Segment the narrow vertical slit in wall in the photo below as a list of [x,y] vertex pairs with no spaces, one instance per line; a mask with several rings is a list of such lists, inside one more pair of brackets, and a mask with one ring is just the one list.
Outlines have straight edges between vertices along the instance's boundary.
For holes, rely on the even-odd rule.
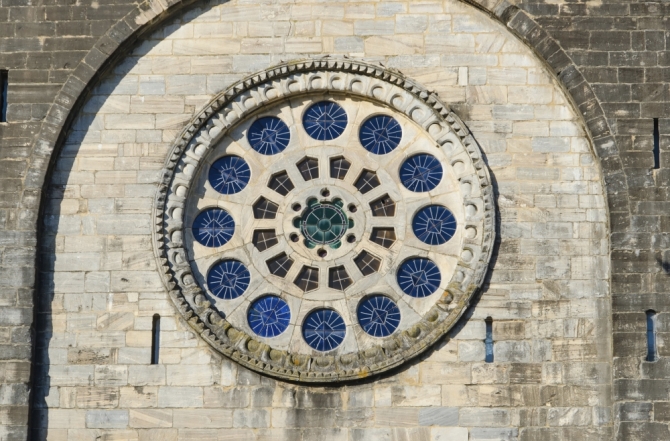
[[654,169],[660,169],[660,141],[659,122],[659,118],[654,118],[653,142],[654,165]]
[[151,360],[151,364],[158,364],[159,360],[160,335],[160,315],[156,313],[153,317],[152,330],[152,341]]
[[647,325],[647,349],[648,351],[646,360],[652,362],[657,360],[656,333],[656,312],[652,310],[646,311]]
[[8,93],[8,70],[0,70],[0,122],[7,122]]
[[486,327],[486,336],[484,341],[485,343],[485,362],[490,363],[494,361],[493,341],[492,330],[492,318],[488,317],[485,321]]

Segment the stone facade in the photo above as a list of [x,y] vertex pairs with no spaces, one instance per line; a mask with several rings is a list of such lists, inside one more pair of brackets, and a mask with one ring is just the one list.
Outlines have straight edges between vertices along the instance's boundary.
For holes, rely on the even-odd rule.
[[[667,120],[662,119],[668,100],[667,4],[642,2],[613,4],[470,2],[481,9],[451,0],[444,2],[381,2],[168,4],[8,5],[4,10],[1,66],[10,69],[9,123],[2,125],[3,282],[0,438],[26,439],[29,389],[32,393],[31,425],[35,439],[237,439],[459,440],[500,439],[668,439],[665,324],[666,176]],[[394,67],[433,90],[460,115],[482,147],[494,181],[500,222],[497,251],[481,297],[453,332],[431,352],[396,372],[360,384],[323,388],[286,384],[251,372],[214,353],[178,316],[159,277],[152,249],[152,202],[167,152],[182,128],[214,95],[242,77],[285,60],[326,54],[344,55]],[[645,363],[644,311],[659,311],[659,363]],[[162,314],[161,364],[149,366],[151,317]],[[484,318],[494,319],[495,364],[483,363]],[[653,118],[660,118],[661,168],[652,172]]]

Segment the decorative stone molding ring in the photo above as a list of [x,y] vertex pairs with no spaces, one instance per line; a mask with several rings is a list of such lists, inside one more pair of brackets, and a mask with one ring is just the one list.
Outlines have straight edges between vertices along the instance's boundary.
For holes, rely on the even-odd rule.
[[449,330],[464,311],[486,274],[494,238],[494,206],[489,175],[477,144],[461,121],[432,93],[396,71],[349,59],[326,58],[288,62],[244,79],[216,97],[183,132],[170,153],[156,201],[156,251],[166,286],[180,313],[212,347],[248,368],[283,379],[306,382],[333,382],[359,379],[391,369],[420,354]]

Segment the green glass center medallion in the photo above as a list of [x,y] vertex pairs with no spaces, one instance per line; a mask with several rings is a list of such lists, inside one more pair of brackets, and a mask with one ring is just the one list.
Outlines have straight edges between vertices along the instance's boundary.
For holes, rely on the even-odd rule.
[[347,229],[353,227],[353,220],[349,219],[342,208],[343,204],[341,200],[336,199],[331,202],[320,202],[316,200],[312,200],[308,202],[308,206],[305,210],[302,216],[298,221],[300,230],[305,239],[305,245],[310,248],[314,248],[318,245],[328,245],[332,248],[339,248],[341,245],[341,240]]

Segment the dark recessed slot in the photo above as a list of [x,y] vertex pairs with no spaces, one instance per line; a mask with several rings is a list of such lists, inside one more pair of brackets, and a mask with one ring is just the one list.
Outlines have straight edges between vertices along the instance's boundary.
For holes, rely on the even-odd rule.
[[493,339],[492,332],[492,317],[487,317],[485,321],[486,327],[486,336],[484,341],[485,343],[485,363],[492,363],[494,360]]
[[656,333],[657,317],[656,312],[652,310],[646,311],[647,333],[647,355],[646,360],[652,362],[656,361],[658,359],[657,354]]
[[8,70],[0,70],[0,122],[7,122],[8,95]]
[[660,169],[660,139],[659,122],[659,118],[654,118],[653,141],[654,166],[654,169]]
[[151,360],[151,364],[158,364],[159,362],[160,335],[160,314],[154,314],[152,322],[152,337]]

